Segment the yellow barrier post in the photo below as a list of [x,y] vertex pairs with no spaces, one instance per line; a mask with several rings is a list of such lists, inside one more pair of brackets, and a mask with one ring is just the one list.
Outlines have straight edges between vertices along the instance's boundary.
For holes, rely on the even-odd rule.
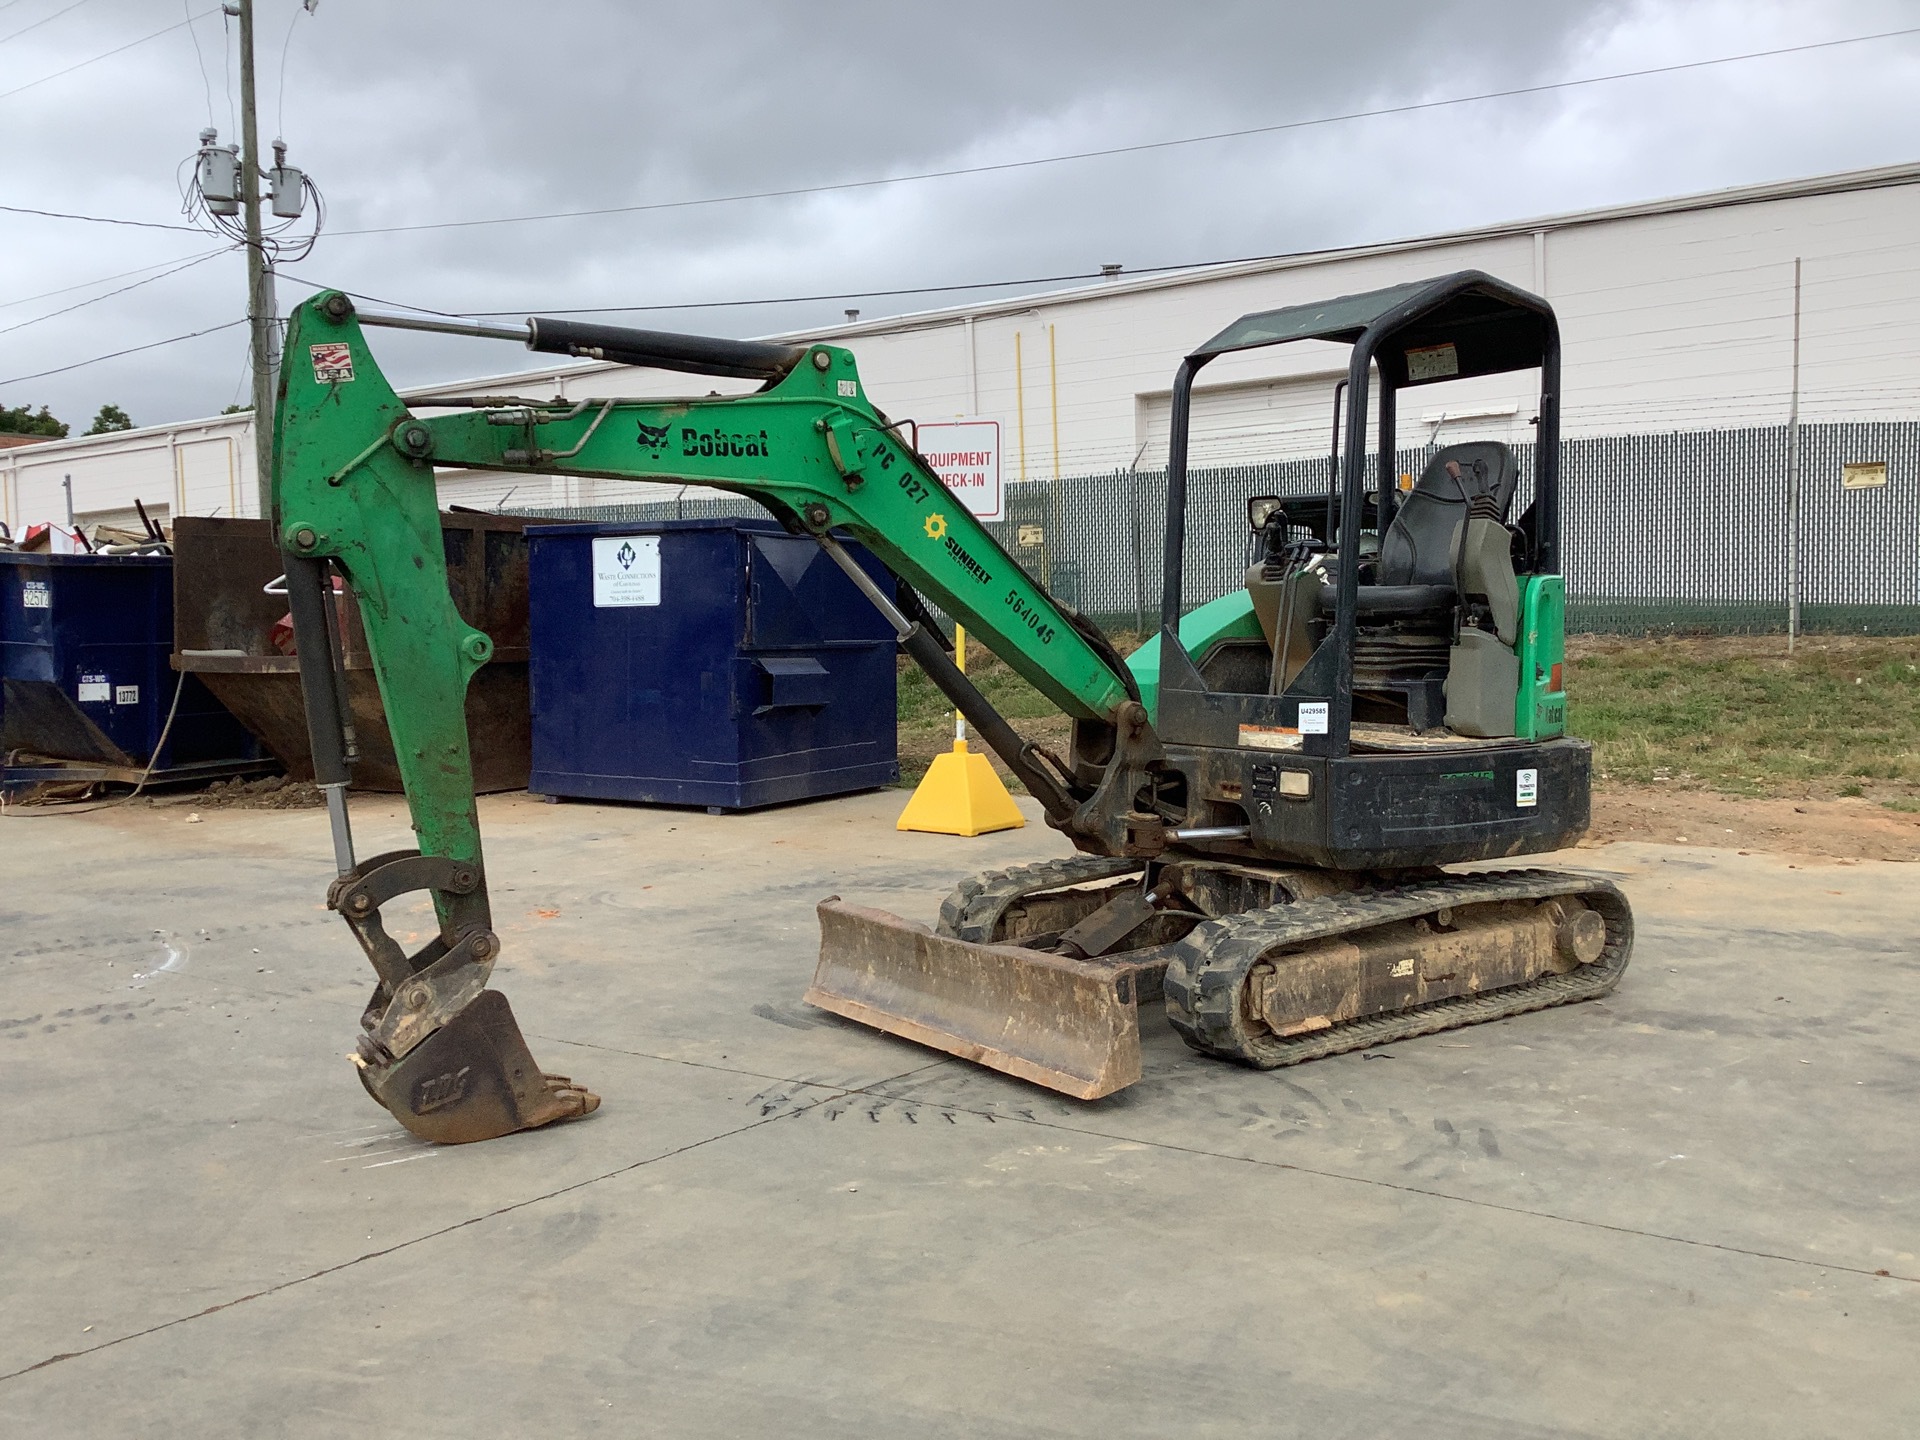
[[[985,754],[968,749],[965,717],[956,711],[955,741],[952,751],[937,756],[898,819],[897,830],[969,836],[1025,826],[1025,820]],[[965,628],[956,626],[955,648],[957,668],[965,672]]]

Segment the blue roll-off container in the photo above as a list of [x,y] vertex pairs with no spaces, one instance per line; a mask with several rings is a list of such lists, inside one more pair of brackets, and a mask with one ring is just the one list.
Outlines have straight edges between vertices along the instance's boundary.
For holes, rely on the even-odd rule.
[[[561,797],[744,809],[888,785],[897,779],[896,636],[884,618],[812,539],[788,534],[771,520],[724,518],[543,526],[528,531],[532,732],[531,792]],[[893,579],[870,554],[850,543],[849,550],[890,594]]]
[[[103,777],[132,780],[150,763],[158,779],[229,773],[233,768],[258,768],[259,744],[195,676],[173,672],[173,558],[163,555],[100,556],[0,551],[0,758],[35,756],[97,768]],[[164,749],[156,754],[177,684],[180,688],[178,708]],[[7,765],[6,778],[35,769],[27,762]]]

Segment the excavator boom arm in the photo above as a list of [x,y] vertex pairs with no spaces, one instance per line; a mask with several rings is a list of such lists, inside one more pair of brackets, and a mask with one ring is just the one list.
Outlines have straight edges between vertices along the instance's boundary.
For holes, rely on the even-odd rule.
[[[678,399],[474,400],[471,408],[427,418],[413,413],[379,370],[349,298],[328,291],[299,306],[288,325],[274,435],[273,520],[286,564],[318,779],[330,796],[340,877],[330,894],[382,979],[364,1018],[359,1060],[368,1089],[414,1132],[436,1139],[472,1140],[585,1112],[599,1102],[564,1078],[539,1074],[502,997],[483,989],[498,942],[491,932],[464,707],[466,684],[492,654],[491,639],[462,620],[449,595],[434,474],[436,467],[708,485],[751,497],[846,561],[833,533],[854,535],[895,573],[975,633],[1051,701],[1077,720],[1114,722],[1130,709],[1125,665],[1023,572],[866,397],[851,353],[824,345],[780,347],[530,321],[530,346],[766,380],[755,394]],[[355,592],[419,848],[357,863],[346,826],[338,676],[324,597],[326,567],[338,568]],[[878,591],[868,592],[900,629],[902,642],[1063,824],[1085,791],[1035,755],[946,659],[941,646]],[[379,926],[379,905],[407,890],[431,892],[441,934],[416,956],[405,956]]]

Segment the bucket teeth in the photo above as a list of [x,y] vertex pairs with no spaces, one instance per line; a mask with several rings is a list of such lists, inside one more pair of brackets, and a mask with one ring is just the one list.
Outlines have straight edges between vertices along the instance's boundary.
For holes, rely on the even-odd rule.
[[542,1072],[532,1056],[504,995],[487,989],[401,1058],[384,1064],[362,1065],[365,1086],[410,1132],[426,1140],[450,1144],[475,1142],[590,1114],[600,1105],[599,1097],[563,1076]]

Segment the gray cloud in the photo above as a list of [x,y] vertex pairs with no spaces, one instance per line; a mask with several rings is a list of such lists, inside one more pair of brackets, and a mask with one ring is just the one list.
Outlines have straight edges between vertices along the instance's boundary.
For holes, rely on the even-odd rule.
[[[1785,3],[1473,0],[1469,3],[1047,3],[699,3],[324,0],[311,18],[291,0],[259,0],[262,126],[278,128],[326,193],[335,231],[807,186],[1162,139],[1920,24],[1920,5],[1884,0]],[[296,274],[415,304],[461,310],[653,303],[883,288],[1083,271],[1110,259],[1137,267],[1385,238],[1581,206],[1910,159],[1920,44],[1896,41],[1435,111],[1084,162],[813,196],[538,223],[325,238]],[[230,134],[228,38],[216,16],[0,102],[10,203],[168,221],[177,212],[176,171],[208,117]],[[217,323],[242,313],[237,254],[0,339],[0,379]],[[146,423],[207,413],[244,394],[244,332],[231,331],[0,391],[0,404],[46,401],[72,422],[112,399]],[[194,236],[0,215],[0,303],[205,248]],[[9,88],[147,33],[187,12],[161,0],[97,0],[0,48]],[[440,378],[512,367],[518,357],[504,348],[405,336],[382,348],[403,380]],[[838,320],[840,304],[659,314],[661,327],[755,333]],[[25,0],[0,15],[0,37],[55,11],[60,0]],[[0,308],[0,327],[70,304],[85,292]],[[957,297],[855,302],[870,316]]]

